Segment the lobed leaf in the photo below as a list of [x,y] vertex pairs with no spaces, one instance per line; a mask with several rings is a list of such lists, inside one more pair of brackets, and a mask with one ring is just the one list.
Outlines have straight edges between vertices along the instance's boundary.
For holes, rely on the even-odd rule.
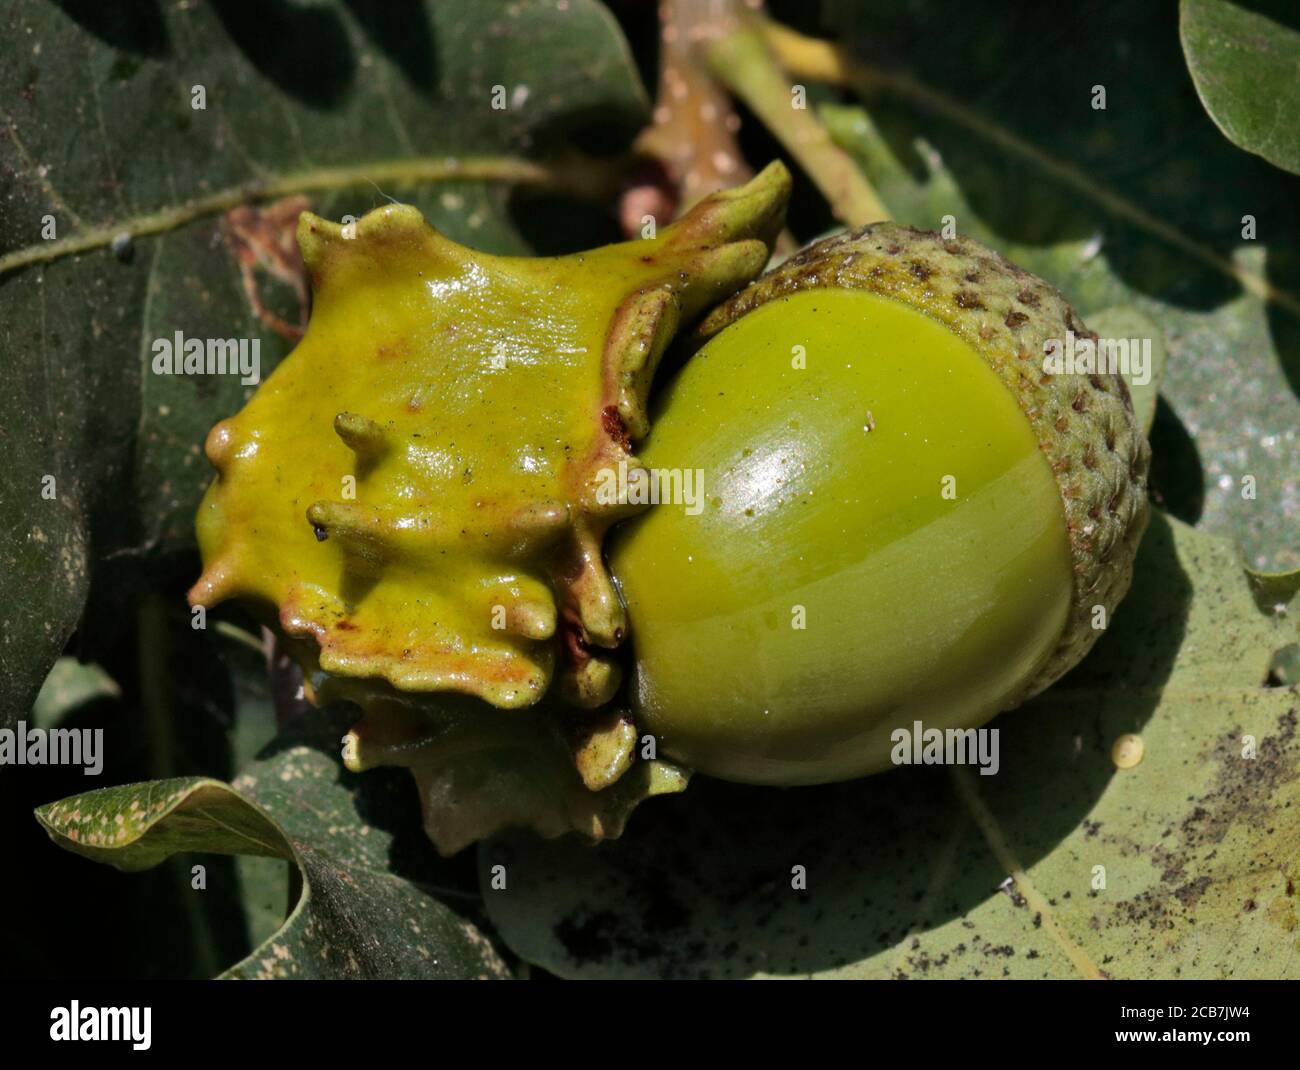
[[42,806],[36,815],[56,845],[128,872],[148,868],[177,853],[213,853],[281,858],[300,868],[303,893],[279,931],[221,976],[230,978],[456,978],[509,976],[506,966],[480,930],[433,897],[428,888],[393,864],[397,835],[383,824],[402,808],[417,817],[416,801],[397,789],[392,779],[371,773],[365,781],[340,771],[337,758],[319,749],[323,741],[341,734],[340,716],[319,713],[307,732],[281,740],[276,751],[255,763],[230,784],[204,778],[181,778],[101,789]]

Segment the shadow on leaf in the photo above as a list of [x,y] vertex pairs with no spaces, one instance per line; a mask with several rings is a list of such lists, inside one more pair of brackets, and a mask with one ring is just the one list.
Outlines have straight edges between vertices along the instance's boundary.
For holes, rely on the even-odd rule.
[[286,93],[309,107],[327,108],[338,104],[353,85],[357,62],[344,24],[336,11],[326,8],[298,6],[283,0],[265,0],[253,6],[233,0],[211,0],[211,5],[228,34],[258,71]]
[[170,39],[160,3],[156,0],[138,0],[130,4],[110,4],[97,0],[50,0],[53,4],[85,30],[104,43],[133,54],[157,58],[165,56],[170,52]]
[[431,93],[437,88],[439,75],[433,29],[423,0],[389,0],[381,6],[365,0],[346,0],[347,7],[369,38],[402,72],[411,85],[425,93]]
[[1205,476],[1195,441],[1164,398],[1159,398],[1155,418],[1149,437],[1152,445],[1152,462],[1150,478],[1150,492],[1153,503],[1176,518],[1190,524],[1196,523],[1203,513],[1205,492]]

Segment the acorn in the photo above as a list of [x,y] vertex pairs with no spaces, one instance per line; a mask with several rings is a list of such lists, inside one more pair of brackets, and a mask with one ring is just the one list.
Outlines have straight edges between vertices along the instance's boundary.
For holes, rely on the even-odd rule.
[[1149,448],[1120,374],[1048,371],[1068,335],[1098,343],[1056,289],[973,241],[883,222],[814,244],[721,305],[695,331],[699,349],[660,395],[642,461],[650,471],[696,473],[704,482],[702,510],[663,504],[618,531],[610,561],[628,609],[634,653],[629,696],[636,723],[658,739],[660,753],[716,777],[757,784],[792,785],[844,780],[887,769],[897,729],[974,728],[1045,689],[1084,658],[1129,588],[1136,549],[1146,525]]
[[[304,671],[304,694],[315,703],[352,702],[362,712],[341,746],[348,769],[403,765],[415,776],[428,834],[445,855],[508,826],[609,839],[644,798],[685,789],[692,770],[743,782],[788,785],[852,778],[886,768],[896,727],[973,727],[1046,687],[1083,657],[1126,590],[1146,515],[1148,449],[1119,376],[1046,371],[1043,347],[1067,333],[1092,338],[1055,290],[978,245],[883,223],[814,245],[757,281],[783,223],[791,178],[779,163],[645,238],[559,258],[496,257],[452,243],[409,206],[385,205],[345,228],[304,212],[297,232],[315,297],[306,336],[239,412],[211,430],[205,452],[218,473],[198,512],[204,572],[189,594],[196,607],[239,598],[260,614]],[[693,327],[673,359],[695,352],[652,400],[652,381],[677,332]]]

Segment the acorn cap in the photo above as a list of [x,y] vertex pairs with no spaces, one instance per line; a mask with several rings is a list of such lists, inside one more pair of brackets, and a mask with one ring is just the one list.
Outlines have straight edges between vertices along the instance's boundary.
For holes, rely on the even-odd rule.
[[209,607],[234,596],[270,609],[282,634],[316,640],[322,670],[346,677],[379,678],[408,693],[462,692],[504,709],[536,705],[554,677],[573,705],[592,709],[609,701],[620,682],[615,650],[627,631],[623,609],[603,561],[601,542],[611,524],[646,507],[608,490],[608,475],[637,466],[633,445],[648,432],[646,400],[659,359],[678,329],[761,273],[783,221],[791,176],[776,162],[743,186],[717,193],[644,238],[558,258],[497,257],[462,246],[433,229],[412,205],[386,204],[346,227],[303,212],[297,234],[315,298],[307,334],[238,414],[215,425],[205,447],[217,474],[199,510],[198,532],[206,570],[190,592],[191,604]]
[[1048,687],[1083,658],[1103,630],[1093,626],[1095,606],[1104,606],[1107,621],[1129,588],[1136,549],[1148,522],[1147,479],[1151,450],[1134,414],[1128,387],[1119,374],[1052,374],[1044,370],[1049,343],[1064,344],[1068,330],[1078,339],[1098,340],[1056,289],[995,252],[968,238],[945,239],[941,235],[891,223],[879,223],[821,241],[803,250],[716,308],[696,329],[693,341],[700,344],[765,302],[810,288],[856,288],[901,301],[945,325],[976,351],[1010,391],[1030,424],[1060,490],[1072,561],[1073,593],[1067,623],[1049,659],[1004,706],[1009,709]]
[[742,186],[707,197],[676,221],[647,231],[642,238],[560,257],[505,257],[472,250],[437,232],[412,205],[388,204],[343,227],[304,211],[297,234],[314,296],[306,335],[237,413],[212,428],[205,450],[217,473],[200,507],[196,529],[206,569],[188,595],[196,607],[242,598],[272,627],[305,674],[304,694],[312,701],[353,700],[368,714],[351,736],[349,765],[407,764],[427,803],[429,835],[448,854],[509,824],[529,826],[546,836],[573,830],[595,839],[617,835],[631,809],[647,796],[684,789],[687,774],[649,755],[633,755],[633,728],[616,710],[594,715],[619,689],[626,616],[601,550],[609,526],[648,507],[614,478],[639,468],[635,444],[648,433],[647,398],[656,367],[676,331],[762,272],[784,220],[791,175],[778,161]]

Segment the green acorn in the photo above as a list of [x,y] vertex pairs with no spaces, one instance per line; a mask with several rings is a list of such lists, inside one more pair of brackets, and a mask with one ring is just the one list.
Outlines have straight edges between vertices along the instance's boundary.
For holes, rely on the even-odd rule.
[[[975,726],[1050,684],[1084,655],[1126,590],[1146,515],[1147,448],[1120,377],[1049,373],[1043,348],[1069,331],[1091,337],[1056,291],[984,248],[884,223],[817,244],[739,292],[762,268],[783,218],[790,176],[775,163],[746,186],[710,197],[656,237],[556,259],[496,258],[449,242],[405,205],[379,208],[351,232],[304,213],[298,232],[316,298],[307,335],[241,412],[213,428],[206,451],[217,471],[197,523],[206,568],[190,595],[199,606],[239,597],[260,612],[301,666],[312,701],[356,703],[363,713],[343,744],[347,767],[407,766],[419,786],[427,832],[445,854],[510,825],[601,839],[618,835],[640,800],[685,789],[691,769],[740,781],[786,785],[850,778],[886,768],[896,728]],[[652,377],[675,332],[700,317],[685,368],[651,400]],[[663,474],[687,503],[639,493]]]
[[1068,336],[1098,341],[1054,288],[977,243],[883,223],[812,245],[712,312],[695,334],[701,347],[662,394],[642,459],[648,468],[702,473],[707,507],[698,515],[665,504],[625,526],[612,547],[611,565],[627,603],[634,651],[631,701],[637,724],[656,736],[662,754],[702,772],[744,782],[789,785],[845,779],[886,769],[897,729],[975,727],[1048,687],[1086,655],[1129,587],[1136,548],[1146,525],[1149,449],[1120,375],[1051,373],[1046,359]]

